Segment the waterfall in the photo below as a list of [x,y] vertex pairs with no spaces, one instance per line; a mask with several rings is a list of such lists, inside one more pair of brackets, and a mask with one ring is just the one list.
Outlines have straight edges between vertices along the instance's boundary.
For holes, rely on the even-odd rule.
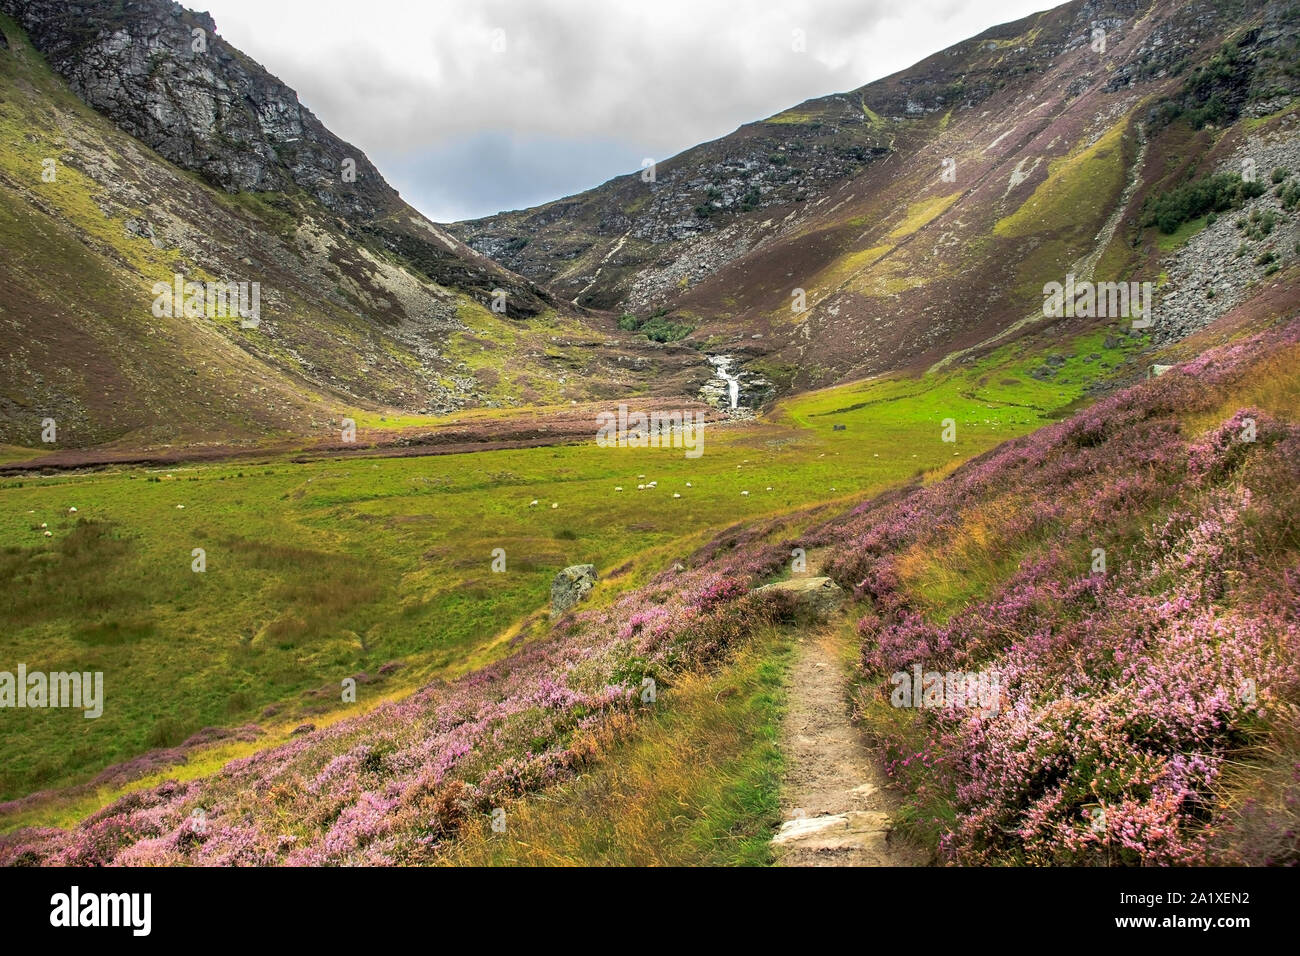
[[731,374],[730,369],[732,358],[726,355],[710,356],[708,361],[714,366],[718,376],[728,384],[729,394],[729,408],[734,411],[739,405],[739,395],[740,381],[738,377]]

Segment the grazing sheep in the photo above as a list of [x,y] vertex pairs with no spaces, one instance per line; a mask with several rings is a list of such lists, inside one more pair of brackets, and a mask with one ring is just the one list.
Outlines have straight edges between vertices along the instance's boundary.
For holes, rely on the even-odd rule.
[[530,507],[537,506],[540,502],[536,499],[535,499],[530,502],[529,508]]
[[552,510],[553,509],[558,509],[558,503],[554,501],[551,505]]
[[614,491],[616,492],[620,492],[624,489],[620,486],[615,486]]
[[44,532],[44,536],[47,537],[52,537],[52,532],[51,532],[47,530],[47,531]]
[[77,513],[78,509],[74,506],[69,508],[69,513]]
[[741,493],[742,496],[747,496],[749,495],[749,491],[745,490],[744,489]]
[[677,499],[682,497],[680,493],[673,493],[673,498]]

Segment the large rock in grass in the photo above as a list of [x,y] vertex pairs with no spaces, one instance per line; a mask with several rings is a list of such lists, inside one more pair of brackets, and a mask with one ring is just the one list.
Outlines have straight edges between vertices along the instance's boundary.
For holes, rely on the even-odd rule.
[[780,591],[789,594],[795,603],[796,607],[814,617],[821,618],[827,617],[843,602],[845,591],[828,577],[814,577],[794,578],[769,584],[756,589],[756,593]]
[[551,590],[551,618],[557,617],[587,597],[597,581],[596,569],[591,563],[566,567],[555,575]]

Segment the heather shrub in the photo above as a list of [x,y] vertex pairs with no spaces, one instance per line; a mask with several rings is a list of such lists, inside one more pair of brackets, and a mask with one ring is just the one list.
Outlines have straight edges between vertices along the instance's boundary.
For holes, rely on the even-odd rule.
[[28,829],[0,837],[0,865],[397,865],[435,862],[441,848],[455,838],[468,818],[571,777],[634,724],[647,676],[663,691],[672,688],[674,674],[723,661],[759,629],[792,617],[792,605],[781,595],[755,595],[751,589],[783,565],[789,552],[768,541],[780,526],[727,532],[690,559],[695,570],[664,573],[605,608],[581,610],[557,622],[549,638],[526,645],[508,657],[451,683],[437,681],[407,698],[228,763],[218,774],[182,785],[170,782],[126,795],[70,830]]
[[[1102,401],[1072,420],[1003,445],[934,485],[864,506],[813,534],[841,540],[829,573],[868,604],[857,625],[863,682],[856,696],[856,715],[909,795],[901,823],[954,863],[1175,865],[1238,860],[1284,862],[1295,858],[1296,747],[1274,762],[1269,800],[1231,802],[1225,773],[1265,747],[1300,702],[1300,506],[1295,491],[1300,472],[1300,430],[1257,408],[1241,408],[1199,437],[1188,438],[1181,418],[1220,407],[1276,345],[1294,340],[1299,323],[1207,352],[1188,365]],[[891,674],[912,669],[996,672],[1000,701],[993,714],[961,707],[891,707]],[[952,613],[932,617],[920,588],[935,578],[915,568],[976,569],[982,555],[990,569],[1014,561],[998,583],[977,590]],[[1247,833],[1261,841],[1260,853],[1237,850]],[[1104,571],[1090,567],[1095,547],[1105,554]]]

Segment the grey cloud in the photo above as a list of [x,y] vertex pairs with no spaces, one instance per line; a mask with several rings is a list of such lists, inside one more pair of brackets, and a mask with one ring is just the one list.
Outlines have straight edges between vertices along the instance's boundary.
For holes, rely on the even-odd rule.
[[[656,0],[655,4],[604,0],[441,0],[428,4],[386,0],[207,0],[221,33],[291,85],[329,127],[367,152],[407,198],[430,214],[455,208],[477,215],[563,194],[537,195],[542,183],[570,192],[638,167],[641,155],[661,158],[816,96],[855,88],[987,27],[1026,14],[1039,4],[1022,0],[906,0]],[[791,50],[791,30],[806,31],[807,53]],[[492,30],[505,30],[506,53],[491,51]],[[576,152],[566,160],[557,143]],[[484,182],[489,172],[502,178],[494,184]]]

